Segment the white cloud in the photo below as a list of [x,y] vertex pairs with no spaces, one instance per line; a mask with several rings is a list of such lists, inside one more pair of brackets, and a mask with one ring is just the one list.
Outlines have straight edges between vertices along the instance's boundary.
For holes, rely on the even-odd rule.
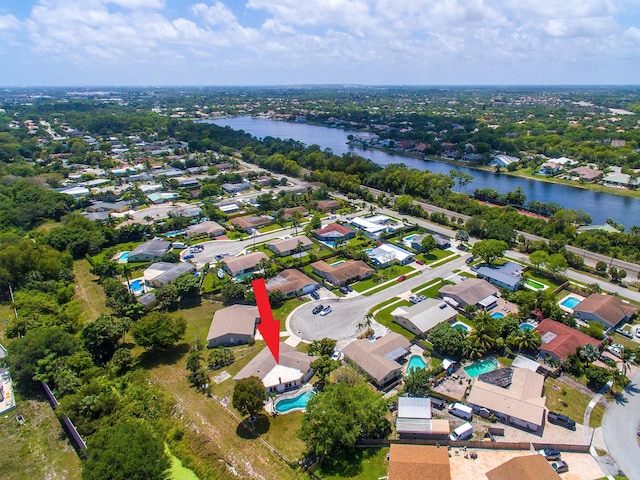
[[20,23],[14,15],[9,14],[5,15],[0,15],[0,31],[7,30],[15,30],[20,28]]
[[131,10],[144,9],[162,9],[165,5],[165,0],[106,0],[106,3],[114,4]]

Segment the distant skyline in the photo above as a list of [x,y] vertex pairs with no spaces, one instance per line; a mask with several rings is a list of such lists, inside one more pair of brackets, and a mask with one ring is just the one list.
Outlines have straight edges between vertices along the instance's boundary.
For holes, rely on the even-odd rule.
[[551,85],[640,84],[640,0],[182,0],[0,0],[0,86],[127,86],[345,84],[388,85]]

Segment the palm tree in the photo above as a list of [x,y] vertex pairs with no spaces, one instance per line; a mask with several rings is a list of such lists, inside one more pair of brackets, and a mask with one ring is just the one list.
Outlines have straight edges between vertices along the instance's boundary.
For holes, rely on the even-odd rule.
[[186,364],[186,368],[195,375],[202,367],[202,363],[204,360],[202,353],[198,350],[193,350],[189,353]]
[[536,331],[532,329],[522,331],[517,337],[517,346],[519,350],[527,350],[532,351],[536,350],[540,347],[541,343],[541,339],[540,334]]
[[371,327],[374,317],[372,313],[370,312],[369,312],[365,315],[364,319],[365,317],[364,327],[368,328],[367,329]]
[[614,387],[616,387],[616,390],[622,390],[628,385],[630,381],[616,366],[609,367],[609,375]]
[[130,276],[129,278],[130,269],[129,265],[127,263],[123,263],[125,264],[122,264],[122,272],[126,280],[127,285],[127,289],[130,295],[132,292],[130,286]]
[[629,349],[625,349],[621,351],[622,367],[621,371],[623,375],[626,375],[630,367],[630,363],[635,359],[635,355],[633,351]]

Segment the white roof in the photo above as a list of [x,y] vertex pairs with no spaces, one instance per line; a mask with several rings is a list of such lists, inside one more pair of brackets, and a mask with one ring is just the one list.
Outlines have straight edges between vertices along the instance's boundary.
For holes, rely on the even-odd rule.
[[377,233],[386,230],[386,226],[381,224],[372,222],[368,219],[357,217],[350,222],[354,225],[369,233]]
[[232,204],[222,205],[218,208],[223,212],[230,212],[234,211],[239,210],[239,206],[237,204],[233,203]]
[[373,259],[378,259],[379,263],[384,264],[393,259],[397,260],[400,262],[402,262],[413,255],[413,254],[401,248],[391,244],[384,243],[373,249],[369,256]]
[[298,369],[281,365],[275,365],[262,380],[266,388],[267,388],[299,380],[303,377],[303,373]]

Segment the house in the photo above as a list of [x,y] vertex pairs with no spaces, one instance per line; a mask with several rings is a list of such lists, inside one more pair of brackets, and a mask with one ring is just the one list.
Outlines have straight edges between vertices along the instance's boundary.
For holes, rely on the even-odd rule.
[[553,469],[550,462],[541,455],[536,453],[536,454],[514,457],[495,468],[486,472],[486,477],[490,480],[561,480],[562,477]]
[[312,362],[318,358],[296,350],[287,344],[280,342],[279,364],[276,364],[275,360],[269,349],[265,347],[233,378],[237,381],[252,376],[256,376],[261,379],[267,393],[280,393],[299,388],[307,382],[313,376]]
[[88,188],[81,186],[76,186],[74,187],[70,187],[65,189],[59,190],[59,193],[63,193],[74,197],[75,198],[84,197],[90,194],[90,190]]
[[517,290],[521,284],[523,272],[521,265],[514,262],[507,262],[501,265],[485,265],[473,268],[478,277],[483,278],[500,288],[504,288],[513,291]]
[[385,215],[375,215],[368,217],[356,217],[351,220],[351,224],[357,228],[364,231],[366,235],[372,238],[379,238],[383,233],[387,232],[392,233],[404,228],[404,224]]
[[161,204],[175,199],[179,196],[177,193],[167,192],[155,192],[147,195],[147,197],[151,203],[156,204]]
[[117,202],[95,202],[90,205],[86,208],[87,212],[95,213],[96,212],[113,212],[122,213],[128,211],[130,207],[129,203],[124,201],[119,201]]
[[636,313],[636,307],[613,296],[605,294],[592,294],[573,308],[573,313],[576,318],[585,322],[592,321],[596,321],[602,324],[606,329],[615,328],[620,324],[629,321]]
[[277,255],[282,257],[291,255],[297,252],[295,250],[306,251],[313,247],[313,243],[307,236],[296,236],[286,239],[277,240],[267,243],[267,247]]
[[396,262],[402,265],[408,264],[414,261],[414,257],[413,254],[395,245],[386,243],[383,243],[367,252],[373,264],[379,267],[383,268],[387,267]]
[[213,348],[221,346],[230,346],[243,344],[247,344],[254,337],[256,325],[259,321],[259,314],[257,306],[243,305],[234,305],[218,310],[214,313],[210,327],[207,336],[207,348]]
[[439,293],[444,300],[451,304],[450,299],[455,302],[454,307],[459,305],[462,309],[467,305],[475,305],[481,308],[489,309],[496,305],[499,289],[485,280],[469,278],[455,285],[446,285],[440,288]]
[[451,239],[447,237],[440,235],[435,235],[433,236],[436,242],[437,248],[442,249],[446,249],[451,247]]
[[602,172],[592,168],[584,166],[580,167],[576,167],[568,171],[571,175],[579,177],[580,181],[589,183],[597,180],[601,176]]
[[492,165],[498,166],[501,167],[508,167],[510,164],[519,162],[520,160],[519,158],[502,154],[498,154],[500,155],[495,155],[492,160]]
[[389,461],[388,480],[422,480],[426,478],[430,480],[451,480],[450,459],[449,451],[446,447],[442,447],[425,445],[419,445],[399,444],[394,443],[390,444]]
[[171,241],[169,241],[157,237],[140,245],[131,251],[127,259],[128,263],[135,262],[152,261],[164,255],[169,249],[171,245]]
[[385,388],[395,384],[402,378],[402,366],[399,362],[404,361],[410,345],[409,340],[393,331],[374,341],[363,339],[354,340],[343,349],[345,358],[364,372],[378,388]]
[[332,284],[337,286],[345,284],[355,280],[361,280],[372,276],[375,270],[362,261],[358,260],[349,260],[336,264],[329,264],[321,260],[311,264],[312,271]]
[[391,312],[394,322],[402,326],[417,336],[423,336],[438,324],[447,321],[455,319],[457,315],[457,311],[441,299],[429,298],[425,300],[410,306],[404,306],[398,307]]
[[240,207],[235,203],[232,203],[228,204],[223,204],[218,206],[219,210],[226,214],[236,213],[236,212],[240,211]]
[[224,183],[220,186],[225,192],[229,194],[233,194],[238,193],[242,191],[249,190],[252,186],[250,182],[245,180],[238,183]]
[[268,260],[268,256],[262,252],[253,252],[248,254],[236,257],[225,257],[222,261],[225,270],[233,277],[239,277],[251,273],[256,270],[259,263],[263,260]]
[[150,292],[137,297],[136,296],[136,301],[144,306],[146,311],[149,311],[155,307],[159,302],[154,292]]
[[194,186],[198,185],[199,181],[198,178],[194,177],[176,177],[176,181],[178,182],[178,186],[181,187],[185,187]]
[[317,203],[317,210],[324,213],[325,212],[335,212],[340,206],[340,205],[339,201],[335,200],[319,200]]
[[240,229],[248,233],[261,227],[273,224],[275,220],[272,216],[263,215],[261,216],[256,216],[238,217],[234,218],[229,222],[233,225],[238,229]]
[[296,212],[300,213],[303,217],[308,215],[310,213],[309,212],[305,207],[301,206],[296,206],[298,207],[284,208],[282,218],[287,221],[291,220],[292,217],[294,212]]
[[209,220],[198,224],[189,226],[186,230],[186,234],[187,238],[200,235],[205,235],[208,237],[216,237],[225,234],[225,228],[213,221]]
[[568,354],[574,354],[578,348],[591,344],[600,349],[602,345],[601,342],[586,334],[559,322],[547,318],[541,321],[535,328],[540,334],[542,343],[540,349],[540,355],[551,357],[554,360],[566,360]]
[[161,287],[173,281],[181,275],[185,273],[193,273],[196,269],[194,264],[187,262],[178,263],[158,262],[153,264],[143,271],[143,276],[145,285],[155,288]]
[[609,167],[610,173],[605,174],[602,180],[603,185],[608,186],[622,188],[620,187],[629,188],[637,188],[640,181],[637,177],[622,173],[621,167],[617,166],[612,166],[614,167]]
[[550,161],[548,161],[543,163],[540,167],[538,171],[539,174],[549,176],[557,174],[562,167],[560,164]]
[[[413,236],[409,242],[409,247],[419,252],[423,251],[422,242],[426,236],[431,234],[422,234]],[[444,249],[451,247],[451,240],[445,236],[434,234],[436,235],[432,235],[436,243],[437,248]]]
[[352,229],[344,225],[333,223],[323,228],[315,230],[312,233],[314,237],[323,242],[328,242],[345,241],[355,237],[356,232]]
[[413,397],[403,397],[398,397],[398,408],[396,420],[396,429],[400,439],[413,439],[422,438],[446,440],[450,432],[449,422],[445,420],[432,419],[431,398]]
[[477,376],[471,388],[467,402],[477,412],[485,409],[495,414],[499,421],[533,431],[537,431],[543,427],[545,419],[545,398],[543,394],[544,377],[528,369],[518,368],[503,368]]
[[279,290],[281,292],[286,296],[302,295],[310,293],[316,290],[319,286],[318,282],[308,277],[308,276],[296,269],[286,269],[267,281],[266,286],[267,291]]

